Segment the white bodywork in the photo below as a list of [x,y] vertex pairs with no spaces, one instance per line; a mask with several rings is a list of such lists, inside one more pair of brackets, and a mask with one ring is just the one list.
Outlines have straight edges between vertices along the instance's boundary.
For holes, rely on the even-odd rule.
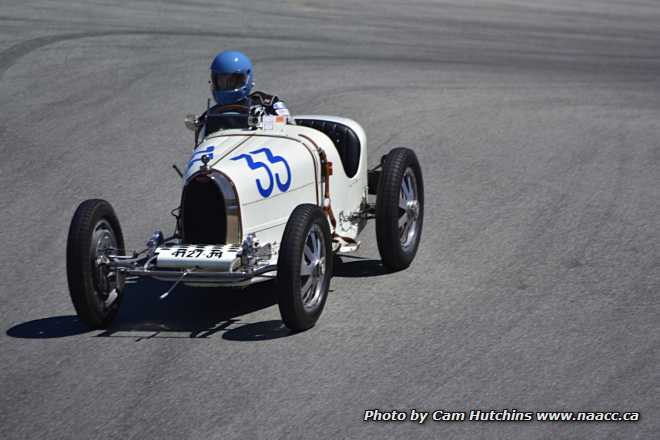
[[240,209],[242,239],[253,233],[260,244],[271,244],[273,252],[271,259],[272,264],[276,263],[278,250],[286,224],[292,212],[298,205],[309,203],[324,206],[324,187],[321,172],[321,161],[319,149],[324,151],[328,161],[333,163],[333,173],[330,177],[330,205],[336,221],[336,229],[330,224],[331,232],[354,241],[365,224],[358,214],[366,201],[367,189],[367,149],[365,131],[354,121],[344,118],[325,116],[299,116],[300,119],[313,119],[341,123],[351,128],[360,140],[360,159],[357,173],[351,178],[347,178],[338,152],[331,139],[320,131],[303,126],[282,124],[271,129],[240,129],[222,130],[211,134],[200,143],[194,151],[184,175],[184,181],[200,170],[203,165],[201,158],[204,154],[211,157],[207,166],[226,175],[236,188]]

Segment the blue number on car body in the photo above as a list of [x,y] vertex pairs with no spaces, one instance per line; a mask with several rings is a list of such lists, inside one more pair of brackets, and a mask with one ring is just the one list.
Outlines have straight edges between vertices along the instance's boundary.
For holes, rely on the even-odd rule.
[[284,183],[281,182],[279,173],[275,173],[275,177],[278,188],[281,192],[286,192],[291,184],[291,170],[287,161],[281,156],[277,155],[273,155],[270,149],[266,148],[260,148],[260,149],[252,151],[251,154],[255,154],[264,153],[271,164],[279,163],[279,162],[283,163],[286,169],[287,175],[286,182]]
[[204,154],[205,155],[209,158],[209,160],[214,158],[213,154],[215,147],[213,146],[209,146],[204,150],[198,151],[193,153],[189,162],[188,163],[186,172],[188,172],[191,168],[196,162],[201,162],[201,158]]
[[268,184],[264,189],[264,187],[259,179],[255,179],[256,184],[259,192],[264,198],[268,197],[272,193],[274,184],[273,181],[273,176],[271,171],[269,167],[264,163],[259,161],[255,161],[250,155],[246,154],[242,154],[230,159],[236,161],[241,159],[245,159],[250,169],[255,170],[261,168],[265,169],[268,175],[269,180]]
[[[241,154],[231,159],[236,161],[244,158],[250,169],[255,170],[261,168],[265,169],[268,175],[268,185],[264,186],[259,179],[255,179],[258,191],[265,198],[270,196],[273,190],[274,184],[276,182],[278,189],[282,192],[286,192],[290,187],[292,175],[290,167],[287,161],[282,156],[274,155],[269,148],[264,147],[250,152],[249,154]],[[279,172],[275,172],[275,182],[274,182],[272,169],[267,164],[259,160],[255,160],[252,155],[264,153],[267,159],[270,164],[283,163],[285,167],[287,174],[285,182],[282,182]]]

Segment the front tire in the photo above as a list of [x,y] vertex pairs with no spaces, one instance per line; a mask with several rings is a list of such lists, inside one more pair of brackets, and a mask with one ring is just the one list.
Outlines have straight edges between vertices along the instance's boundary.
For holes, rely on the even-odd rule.
[[297,207],[291,215],[287,223],[280,248],[278,263],[279,307],[283,323],[292,331],[302,331],[313,327],[321,315],[327,298],[333,265],[333,258],[329,225],[322,209],[315,205],[305,204]]
[[122,296],[123,277],[102,263],[103,256],[110,254],[121,255],[125,253],[123,237],[119,222],[111,205],[106,201],[98,199],[90,199],[80,204],[74,214],[70,227],[67,242],[67,277],[71,298],[80,320],[91,328],[105,328],[111,323],[118,311]]
[[412,150],[405,148],[395,148],[384,157],[382,163],[382,171],[377,191],[376,212],[376,230],[378,249],[385,267],[392,271],[402,270],[409,266],[416,255],[422,231],[424,208],[424,195],[422,173],[417,157]]

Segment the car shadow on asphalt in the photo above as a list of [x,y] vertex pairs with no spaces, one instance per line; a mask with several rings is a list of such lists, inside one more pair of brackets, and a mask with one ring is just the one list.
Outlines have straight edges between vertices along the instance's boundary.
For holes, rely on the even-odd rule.
[[[172,284],[150,279],[143,279],[127,284],[119,313],[112,325],[106,330],[92,330],[82,323],[76,315],[53,316],[21,323],[7,330],[6,335],[17,338],[42,339],[68,337],[88,333],[95,337],[133,338],[138,341],[155,338],[207,338],[221,333],[223,339],[235,341],[256,341],[282,338],[293,334],[279,319],[253,323],[242,323],[240,317],[278,304],[275,281],[264,282],[242,290],[238,289],[204,288],[180,285],[166,298],[161,300],[160,295],[170,288]],[[336,256],[334,277],[370,277],[388,274],[381,261],[350,255]]]
[[172,284],[146,279],[127,285],[119,313],[112,325],[106,330],[91,330],[81,322],[76,315],[50,317],[21,323],[7,330],[7,335],[16,338],[32,338],[41,339],[67,337],[87,333],[96,337],[112,337],[131,338],[138,340],[157,338],[206,338],[219,334],[225,339],[235,341],[254,341],[274,339],[288,336],[294,334],[279,320],[271,320],[260,322],[242,324],[240,317],[277,304],[276,288],[274,282],[265,282],[242,290],[234,289],[206,288],[179,286],[166,298],[161,301],[160,297]]
[[342,255],[344,254],[335,256],[333,276],[338,277],[359,278],[381,276],[390,273],[383,265],[381,260],[370,259],[368,258],[350,255]]

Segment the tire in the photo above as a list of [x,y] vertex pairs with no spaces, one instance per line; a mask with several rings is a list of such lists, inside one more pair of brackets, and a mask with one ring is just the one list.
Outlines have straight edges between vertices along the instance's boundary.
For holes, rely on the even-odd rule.
[[97,257],[108,252],[119,254],[125,254],[123,235],[117,218],[112,207],[108,202],[98,199],[90,199],[80,204],[74,214],[68,234],[66,259],[69,290],[74,307],[81,321],[91,328],[106,328],[116,316],[122,299],[123,277],[96,262]]
[[[423,180],[420,165],[414,152],[406,148],[395,148],[382,158],[382,171],[377,191],[376,210],[376,233],[378,247],[384,266],[391,271],[397,271],[407,268],[413,260],[417,252],[423,225],[424,201]],[[400,228],[401,222],[405,224]]]
[[[287,327],[294,331],[303,331],[313,327],[321,315],[327,298],[333,265],[333,258],[330,231],[327,219],[321,208],[315,205],[303,204],[295,209],[287,222],[279,252],[278,265],[278,302],[282,320]],[[304,271],[309,271],[309,275],[305,275]]]

